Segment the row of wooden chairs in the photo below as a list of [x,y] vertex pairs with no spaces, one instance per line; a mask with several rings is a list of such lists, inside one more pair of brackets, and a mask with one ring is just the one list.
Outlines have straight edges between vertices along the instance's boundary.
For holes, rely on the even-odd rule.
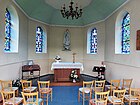
[[[17,91],[13,89],[16,89],[12,87],[12,81],[0,81],[1,86],[2,88],[1,92],[3,100],[3,103],[12,103],[12,105],[17,105],[21,103],[22,101],[24,104],[25,105],[31,104],[32,105],[34,102],[34,104],[37,103],[39,103],[35,105],[43,105],[44,101],[44,99],[47,103],[47,105],[48,105],[48,100],[50,96],[52,102],[52,88],[48,87],[50,86],[50,81],[38,81],[38,87],[40,95],[41,98],[38,98],[38,94],[37,87],[32,86],[32,82],[30,81],[25,80],[21,80],[22,88],[22,97],[24,98],[19,97],[15,97],[15,92]],[[17,90],[18,92],[18,87]]]
[[92,98],[93,90],[94,92],[98,92],[102,91],[103,92],[105,84],[105,80],[100,81],[96,81],[92,80],[94,81],[90,81],[86,82],[88,81],[83,81],[83,87],[79,88],[78,97],[78,101],[80,101],[80,97],[82,99],[83,103],[83,105],[84,105],[85,100],[88,100]]
[[[92,98],[92,94],[95,93],[95,99],[92,99],[90,102],[90,103],[96,100],[97,96],[100,97],[101,97],[102,102],[103,100],[104,99],[106,99],[106,98],[103,97],[107,97],[108,97],[108,95],[110,96],[109,97],[109,99],[107,98],[107,101],[108,99],[111,103],[116,103],[116,101],[113,101],[114,97],[116,97],[116,93],[117,94],[118,94],[117,96],[123,96],[127,93],[128,94],[130,94],[130,89],[132,81],[132,79],[123,79],[122,87],[120,87],[120,80],[111,80],[111,84],[109,85],[105,85],[105,80],[99,81],[94,80],[92,81],[83,81],[83,87],[79,88],[78,97],[79,102],[81,97],[83,101],[83,105],[84,105],[85,100],[90,100]],[[120,99],[116,98],[119,100],[121,100],[125,97],[121,97]],[[104,91],[104,90],[109,90],[105,92]],[[105,103],[107,102],[106,100],[104,100]],[[109,94],[109,92],[111,94],[109,95]],[[98,99],[99,101],[99,98]]]
[[110,95],[114,94],[113,93],[113,90],[124,89],[126,89],[126,94],[129,94],[130,92],[131,85],[132,83],[132,79],[123,79],[122,86],[120,86],[120,84],[121,80],[112,80],[110,81],[110,85],[105,85],[106,88],[110,90]]
[[90,99],[89,101],[89,105],[107,105],[108,102],[113,104],[114,105],[118,104],[123,105],[124,105],[125,101],[126,102],[130,105],[133,103],[137,103],[135,104],[139,105],[140,99],[140,88],[130,88],[130,94],[125,94],[126,90],[126,89],[117,90],[113,90],[113,95],[111,96],[109,96],[109,91],[105,92],[95,92],[95,99]]

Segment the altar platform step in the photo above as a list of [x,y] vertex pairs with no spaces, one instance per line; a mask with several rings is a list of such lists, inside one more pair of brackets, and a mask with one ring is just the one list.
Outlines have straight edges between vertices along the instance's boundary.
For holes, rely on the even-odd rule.
[[84,81],[88,81],[97,80],[97,77],[95,77],[83,74],[80,75],[80,81],[79,81],[75,83],[74,83],[71,81],[67,82],[69,81],[61,82],[55,82],[54,79],[54,75],[52,74],[46,74],[48,75],[40,76],[40,79],[36,78],[32,79],[34,78],[32,78],[28,80],[32,80],[33,86],[37,86],[38,85],[37,82],[38,80],[42,81],[46,81],[50,80],[51,83],[49,84],[52,86],[82,86],[82,82]]
[[76,83],[70,82],[52,82],[51,81],[50,86],[82,86],[82,81],[78,82],[74,82]]

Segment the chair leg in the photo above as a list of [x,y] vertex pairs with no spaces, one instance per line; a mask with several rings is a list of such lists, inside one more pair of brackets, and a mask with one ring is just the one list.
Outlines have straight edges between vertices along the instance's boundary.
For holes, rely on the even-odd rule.
[[92,99],[92,92],[90,92],[90,99]]
[[52,100],[52,90],[51,92],[51,102]]
[[82,98],[83,104],[84,105],[85,99],[85,95],[86,94],[82,93],[83,99]]
[[91,105],[90,102],[89,100],[89,105]]
[[78,93],[78,102],[80,102],[80,90]]
[[47,105],[48,105],[48,93],[47,95],[47,99],[46,102],[47,100]]
[[44,102],[42,100],[41,105],[44,105]]

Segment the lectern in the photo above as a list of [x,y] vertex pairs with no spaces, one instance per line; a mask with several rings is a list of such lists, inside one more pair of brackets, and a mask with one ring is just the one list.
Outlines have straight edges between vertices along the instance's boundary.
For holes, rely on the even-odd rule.
[[105,78],[105,67],[101,66],[102,67],[98,66],[94,66],[93,71],[94,72],[98,72],[98,80],[104,80]]

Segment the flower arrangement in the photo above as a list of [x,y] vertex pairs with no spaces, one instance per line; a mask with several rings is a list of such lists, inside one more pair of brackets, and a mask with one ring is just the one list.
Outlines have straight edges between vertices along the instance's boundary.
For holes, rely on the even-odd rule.
[[56,62],[60,62],[61,61],[61,57],[58,55],[57,54],[55,58],[54,58]]
[[77,71],[76,70],[72,70],[70,74],[70,79],[74,82],[76,82],[78,79]]
[[12,86],[17,87],[21,87],[21,83],[19,78],[17,79],[12,81]]

